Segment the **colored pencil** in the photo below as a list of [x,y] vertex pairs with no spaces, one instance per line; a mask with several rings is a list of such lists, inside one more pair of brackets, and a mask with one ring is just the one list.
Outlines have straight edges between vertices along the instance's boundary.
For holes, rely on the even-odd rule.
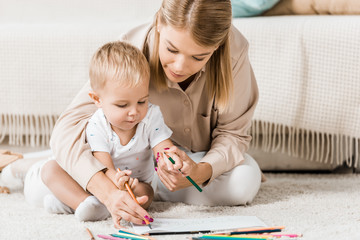
[[237,237],[253,238],[258,239],[258,238],[265,239],[272,239],[276,237],[269,234],[237,234],[235,235],[226,235],[224,236]]
[[105,235],[97,235],[99,238],[111,240],[129,240],[125,238],[121,238]]
[[280,232],[286,227],[282,226],[277,226],[273,227],[262,227],[254,228],[238,229],[233,231],[227,234],[233,235],[236,234],[242,234],[257,233],[261,233],[276,232]]
[[278,233],[274,234],[268,234],[275,237],[285,237],[294,238],[301,237],[304,235],[300,234],[291,234],[281,233]]
[[208,240],[219,239],[219,240],[223,239],[240,240],[269,240],[274,238],[264,237],[257,237],[259,238],[253,237],[245,237],[247,236],[241,237],[236,237],[229,235],[203,235],[205,236],[197,237],[192,237],[193,240]]
[[136,233],[126,230],[120,229],[122,230],[118,230],[119,233],[132,234],[130,235],[141,236],[142,238],[142,235]]
[[86,230],[89,235],[91,240],[95,240],[95,239],[93,235],[89,229],[87,227]]
[[[140,205],[131,189],[128,183],[129,182],[125,182],[125,186],[128,192],[136,203],[139,205]],[[144,222],[145,220],[146,225],[148,225],[151,230],[152,228],[149,221],[144,217]],[[117,171],[119,172],[121,171],[118,167]]]
[[[230,236],[244,236],[259,237],[275,237],[279,238],[282,237],[293,238],[302,237],[302,234],[293,234],[277,233],[273,233],[269,232],[271,233],[261,233],[239,234],[234,234]],[[216,235],[215,233],[214,235]]]
[[[202,192],[202,190],[193,180],[190,176],[186,176],[186,177],[190,182],[192,185],[196,187],[199,192]],[[175,164],[175,161],[169,156],[165,153],[164,153],[168,159],[173,163],[171,164]],[[180,168],[179,171],[180,172],[181,172]]]
[[150,238],[143,236],[139,236],[131,234],[121,233],[117,233],[119,234],[110,234],[111,236],[121,238],[135,240],[147,240]]
[[149,236],[148,237],[149,233],[146,233],[142,235],[126,230],[118,230],[119,233],[123,233],[132,235],[141,237],[145,237],[147,239],[151,240],[155,240],[155,238]]

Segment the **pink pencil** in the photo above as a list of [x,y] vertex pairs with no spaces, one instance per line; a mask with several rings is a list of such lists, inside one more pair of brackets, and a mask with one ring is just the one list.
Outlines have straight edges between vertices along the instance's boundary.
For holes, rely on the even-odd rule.
[[103,239],[114,240],[126,240],[128,239],[122,238],[114,237],[106,235],[96,235],[99,237]]
[[276,237],[278,237],[286,236],[287,237],[294,238],[298,237],[302,237],[302,234],[292,234],[278,233],[274,234],[276,233],[272,234],[269,235]]

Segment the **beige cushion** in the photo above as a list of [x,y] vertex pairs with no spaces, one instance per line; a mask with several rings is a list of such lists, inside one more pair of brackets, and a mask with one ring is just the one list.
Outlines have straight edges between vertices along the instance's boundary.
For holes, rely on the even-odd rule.
[[271,9],[263,13],[264,16],[283,15],[310,15],[321,14],[344,15],[353,15],[360,14],[360,0],[282,0]]

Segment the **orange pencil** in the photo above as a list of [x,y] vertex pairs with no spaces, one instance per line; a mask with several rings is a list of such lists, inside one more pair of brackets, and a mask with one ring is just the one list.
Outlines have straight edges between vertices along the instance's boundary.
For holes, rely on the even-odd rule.
[[[128,192],[135,202],[139,205],[140,205],[131,189],[128,183],[129,182],[125,182],[125,186]],[[152,228],[149,221],[145,218],[144,219],[144,220],[146,224],[147,225],[148,225],[151,230]],[[118,167],[117,171],[119,172],[121,171]]]
[[90,237],[90,240],[95,240],[94,236],[93,235],[89,229],[87,227],[86,230]]

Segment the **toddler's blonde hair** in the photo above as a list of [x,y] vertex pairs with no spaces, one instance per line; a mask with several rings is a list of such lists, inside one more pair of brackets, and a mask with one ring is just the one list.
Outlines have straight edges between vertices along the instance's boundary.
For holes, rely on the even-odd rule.
[[148,62],[142,52],[134,46],[125,42],[117,41],[115,42],[109,42],[98,49],[93,56],[91,60],[89,74],[91,87],[94,91],[103,89],[107,81],[117,81],[120,85],[130,87],[135,87],[147,80],[148,81],[150,77],[150,71]]

